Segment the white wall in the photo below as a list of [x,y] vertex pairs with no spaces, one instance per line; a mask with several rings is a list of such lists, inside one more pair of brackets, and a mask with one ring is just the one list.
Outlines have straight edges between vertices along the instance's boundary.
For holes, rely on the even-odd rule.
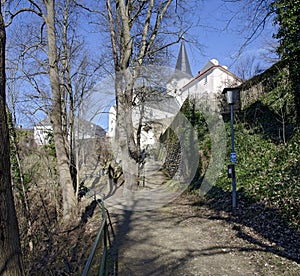
[[111,106],[109,110],[108,121],[108,128],[107,137],[113,137],[115,136],[116,122],[116,108],[115,106]]
[[48,139],[47,139],[49,132],[52,132],[52,127],[50,126],[35,126],[34,129],[34,140],[37,145],[45,145],[49,143]]
[[239,79],[232,74],[232,73],[228,71],[227,67],[223,66],[219,66],[217,60],[212,60],[207,63],[199,74],[189,84],[182,88],[182,98],[187,98],[187,96],[191,96],[199,100],[204,99],[208,103],[211,110],[218,111],[219,109],[219,99],[220,95],[225,87],[231,86],[235,86],[241,83]]

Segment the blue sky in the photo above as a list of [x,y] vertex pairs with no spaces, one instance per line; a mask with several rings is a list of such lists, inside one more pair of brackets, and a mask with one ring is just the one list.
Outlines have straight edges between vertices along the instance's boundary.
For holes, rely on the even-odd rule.
[[[243,33],[238,32],[240,29],[247,26],[247,20],[240,20],[239,16],[243,16],[243,3],[237,3],[239,2],[225,4],[222,0],[207,0],[203,1],[195,1],[198,3],[196,15],[200,21],[195,27],[190,30],[186,36],[187,41],[186,45],[192,69],[194,75],[203,67],[208,60],[215,58],[219,60],[220,64],[228,66],[233,72],[238,61],[238,54],[243,44],[246,41],[247,33],[246,29]],[[255,56],[263,67],[267,68],[272,64],[267,64],[265,60],[262,58],[261,54],[266,46],[266,42],[274,41],[271,37],[275,30],[270,19],[260,35],[251,41],[251,42],[242,52],[243,55]],[[187,40],[192,36],[201,44],[201,51]],[[228,22],[234,14],[229,11],[231,11],[238,13],[227,27]],[[175,51],[179,49],[179,45],[178,44],[174,50]]]
[[[240,15],[244,15],[242,4],[238,2],[232,3],[227,6],[224,5],[224,0],[191,0],[190,2],[192,9],[187,20],[194,25],[185,36],[186,41],[186,45],[193,74],[196,75],[199,70],[212,58],[219,60],[220,64],[228,66],[231,71],[235,73],[235,67],[238,62],[237,54],[246,39],[246,32],[242,33],[238,32],[242,26],[247,24],[247,20],[240,20],[236,16],[229,26],[227,26],[228,21],[234,13],[230,13],[229,9]],[[243,51],[243,55],[255,56],[264,66],[266,70],[271,64],[265,64],[260,54],[265,45],[265,42],[272,40],[272,36],[274,29],[270,21],[262,34],[252,41]],[[88,23],[85,32],[88,33],[88,44],[97,51],[99,46],[99,40],[103,39],[103,34],[93,34],[91,26]],[[174,60],[171,62],[175,68],[176,59],[179,50],[180,44],[176,44],[170,50],[174,55]],[[23,125],[28,125],[24,121],[26,118],[19,119]],[[200,46],[192,42],[192,40],[200,44]],[[40,120],[37,117],[35,121]]]
[[[248,25],[247,14],[251,14],[249,11],[249,7],[245,5],[245,2],[252,2],[249,0],[232,1],[224,0],[190,0],[188,4],[192,10],[188,13],[189,18],[184,18],[188,23],[194,25],[185,35],[187,49],[193,74],[196,75],[199,70],[212,58],[219,60],[220,64],[228,66],[230,70],[234,71],[238,58],[238,54],[241,47],[246,40],[247,34],[247,29],[241,34],[240,30]],[[273,41],[272,36],[275,31],[271,18],[261,34],[251,41],[251,43],[242,51],[243,55],[255,56],[264,66],[266,70],[271,64],[266,63],[261,56],[261,52],[263,52],[267,42]],[[93,34],[91,30],[91,26],[87,25],[86,31],[90,35],[86,38],[93,49],[95,46],[98,52],[99,44],[94,41],[106,39],[110,40],[108,34],[104,39],[103,34]],[[171,62],[175,68],[176,59],[179,50],[180,44],[172,45],[170,50],[174,55],[174,60]],[[201,46],[195,45],[195,41]],[[228,25],[229,19],[232,22]]]
[[[235,73],[235,67],[238,62],[238,54],[247,37],[247,32],[241,33],[235,26],[242,27],[240,19],[237,17],[232,20],[230,25],[226,26],[233,15],[230,11],[236,12],[241,16],[242,3],[232,3],[226,6],[222,0],[204,0],[202,1],[194,0],[195,6],[195,10],[191,11],[191,19],[198,22],[188,32],[185,36],[187,49],[191,67],[194,75],[212,58],[219,60],[220,64],[228,66],[231,71]],[[261,54],[265,46],[266,41],[271,41],[274,28],[270,21],[264,31],[245,48],[241,53],[243,55],[255,56],[258,62],[267,69],[272,64],[268,64],[262,59]],[[177,56],[180,48],[180,44],[176,44],[170,49],[174,54],[174,59],[171,63],[175,66]],[[106,128],[107,114],[102,114],[98,119],[97,123]],[[197,41],[201,46],[192,43],[192,40]],[[247,24],[246,19],[242,24]]]

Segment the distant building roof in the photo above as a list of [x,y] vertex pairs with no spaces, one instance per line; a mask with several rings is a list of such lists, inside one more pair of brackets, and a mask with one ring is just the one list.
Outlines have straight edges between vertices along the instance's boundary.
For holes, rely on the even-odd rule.
[[45,127],[48,126],[52,126],[51,122],[49,117],[46,117],[45,119],[41,121],[36,123],[35,126],[41,126]]
[[212,59],[203,67],[201,71],[199,71],[197,75],[185,85],[182,88],[182,90],[184,90],[190,87],[193,83],[199,79],[203,78],[202,77],[210,72],[215,69],[218,68],[227,74],[230,75],[234,78],[241,81],[241,79],[240,78],[230,71],[228,69],[226,66],[222,66],[218,64],[220,63],[215,59]]
[[[105,130],[100,126],[84,119],[80,118],[75,120],[75,130],[76,128],[78,132],[79,130],[80,135],[93,136],[100,137],[104,137],[106,134]],[[52,125],[49,117],[46,117],[45,119],[35,124],[35,126],[42,127],[46,127],[44,128],[51,127],[52,129]]]
[[106,132],[102,127],[91,122],[83,119],[80,119],[75,121],[75,128],[79,128],[77,130],[80,137],[88,136],[93,137],[104,137],[106,136]]

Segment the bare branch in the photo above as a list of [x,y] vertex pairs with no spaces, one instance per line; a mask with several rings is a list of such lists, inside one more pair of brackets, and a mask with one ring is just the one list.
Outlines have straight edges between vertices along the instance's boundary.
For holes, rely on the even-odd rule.
[[156,37],[158,30],[161,24],[163,18],[168,8],[172,1],[173,0],[168,0],[163,7],[160,8],[161,12],[157,14],[157,16],[153,32],[152,33],[148,43],[147,46],[146,52],[148,52],[152,46]]
[[88,7],[80,3],[77,2],[79,1],[74,0],[75,5],[89,12],[96,13],[100,13],[100,11],[98,10],[91,9]]
[[135,13],[131,18],[129,22],[131,26],[132,22],[133,22],[137,19],[140,13],[144,7],[146,3],[146,1],[142,1],[142,2],[138,8]]
[[112,47],[113,56],[115,67],[119,66],[118,65],[118,55],[116,41],[116,34],[114,30],[114,22],[113,15],[112,11],[111,4],[110,0],[106,0],[106,5],[108,13],[109,25],[111,39]]
[[166,44],[161,47],[158,48],[147,53],[150,55],[152,55],[165,49],[171,46],[180,42],[182,38],[182,35],[178,36],[177,40],[174,41]]
[[260,23],[258,24],[257,25],[252,32],[246,39],[245,41],[240,48],[238,55],[240,55],[244,49],[252,40],[255,35],[259,35],[263,30],[265,26],[267,20],[272,13],[273,12],[268,12]]
[[143,60],[144,55],[145,57],[145,53],[147,46],[147,39],[149,28],[151,17],[153,9],[154,4],[154,0],[150,0],[150,1],[146,17],[144,25],[144,27],[141,42],[140,51],[139,56],[137,60],[138,64],[141,65]]
[[[226,29],[232,24],[234,20],[240,20],[242,24],[235,23],[234,29],[242,33],[246,31],[247,33],[245,40],[241,46],[239,50],[238,56],[241,55],[242,51],[257,37],[264,31],[266,24],[268,20],[272,15],[273,11],[271,7],[272,0],[245,0],[247,1],[241,0],[223,0],[224,4],[228,3],[233,4],[232,7],[237,7],[236,3],[237,4],[242,4],[238,11],[231,11],[227,5],[226,7],[231,14],[230,18],[227,22],[225,29]],[[236,27],[237,24],[241,27]]]
[[43,14],[42,9],[40,7],[36,2],[32,0],[28,0],[39,12],[42,16]]
[[6,27],[10,26],[12,24],[13,18],[14,18],[18,15],[25,12],[31,12],[41,17],[42,17],[42,13],[39,12],[31,8],[24,8],[22,9],[21,9],[13,13],[9,12],[10,16],[9,20],[8,21],[5,26]]
[[122,53],[120,57],[120,61],[121,69],[126,69],[128,65],[132,52],[132,41],[130,31],[129,21],[128,17],[128,13],[126,12],[127,8],[125,6],[123,1],[118,1],[118,6],[120,13],[121,17],[122,27],[121,39],[123,48]]

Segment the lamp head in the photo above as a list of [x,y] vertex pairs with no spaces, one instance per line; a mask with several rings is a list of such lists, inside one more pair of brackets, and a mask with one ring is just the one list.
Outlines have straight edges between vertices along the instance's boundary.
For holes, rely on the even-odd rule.
[[235,104],[237,100],[237,96],[240,89],[238,88],[224,88],[222,94],[225,94],[226,96],[227,102],[230,106],[231,105]]

